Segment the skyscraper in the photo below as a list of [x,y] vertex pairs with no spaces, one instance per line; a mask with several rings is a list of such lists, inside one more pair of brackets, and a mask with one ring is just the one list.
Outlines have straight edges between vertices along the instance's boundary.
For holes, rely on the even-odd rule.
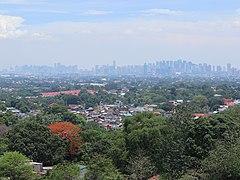
[[116,62],[117,61],[113,60],[113,69],[116,69]]
[[227,65],[227,71],[228,73],[231,72],[231,64],[229,62]]

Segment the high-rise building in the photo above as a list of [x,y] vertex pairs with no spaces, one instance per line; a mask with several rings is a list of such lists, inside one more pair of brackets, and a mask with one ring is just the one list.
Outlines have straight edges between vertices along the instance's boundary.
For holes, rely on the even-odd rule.
[[116,69],[116,62],[117,61],[113,60],[113,68]]
[[227,65],[227,71],[228,73],[231,72],[231,64],[229,62]]

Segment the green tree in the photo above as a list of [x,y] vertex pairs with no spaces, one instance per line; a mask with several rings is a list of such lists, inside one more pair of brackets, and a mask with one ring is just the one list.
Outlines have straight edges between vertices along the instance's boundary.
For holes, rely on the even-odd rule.
[[202,163],[204,172],[208,174],[209,179],[217,179],[222,180],[229,179],[236,180],[240,179],[240,140],[238,139],[236,143],[232,144],[223,143],[219,143],[216,149],[212,150],[210,153],[209,157],[205,159]]
[[5,139],[1,138],[0,141],[0,155],[1,155],[5,152],[7,151],[8,147],[8,142],[6,138]]
[[47,180],[75,180],[79,179],[80,171],[79,165],[70,163],[65,163],[63,164],[59,164],[55,166],[52,170],[48,171],[48,172],[45,178]]
[[210,151],[215,149],[215,143],[220,140],[226,142],[235,142],[239,135],[239,117],[239,108],[234,109],[224,112],[223,114],[215,115],[205,118],[193,119],[191,116],[191,109],[185,109],[183,108],[167,121],[167,127],[170,133],[164,136],[164,143],[158,143],[157,147],[159,147],[155,149],[155,159],[161,159],[162,163],[155,164],[157,165],[162,164],[159,169],[170,174],[171,177],[175,179],[191,169],[200,169],[201,165],[201,161],[208,157]]
[[124,178],[124,176],[119,172],[118,171],[113,165],[111,160],[102,156],[96,156],[89,164],[89,169],[86,175],[86,179],[89,180],[97,179],[98,180],[123,180]]
[[68,105],[71,104],[79,104],[79,97],[78,96],[70,95],[61,95],[65,101]]
[[18,118],[18,117],[11,112],[7,112],[5,113],[0,113],[0,124],[4,124],[8,126],[10,126],[16,124],[19,119]]
[[153,174],[156,168],[155,167],[148,156],[145,156],[143,152],[141,152],[137,154],[137,155],[130,158],[129,163],[127,167],[127,170],[129,174],[129,179],[136,180],[142,180],[150,178]]
[[8,143],[8,139],[6,138],[7,132],[8,134],[9,129],[5,124],[1,124],[3,125],[0,125],[0,155],[1,155],[5,152],[7,151]]
[[31,117],[29,119],[29,121],[34,121],[46,126],[50,124],[53,124],[55,122],[59,122],[63,121],[61,115],[55,114],[46,114],[40,113],[36,115],[37,116]]
[[16,125],[13,129],[9,131],[8,137],[9,141],[9,149],[12,151],[16,151],[20,152],[35,161],[44,163],[44,165],[52,165],[60,162],[63,160],[65,153],[66,145],[65,141],[61,140],[61,138],[53,134],[48,127],[39,124],[35,122],[28,122],[24,121]]
[[125,173],[126,171],[127,160],[128,156],[128,152],[124,135],[122,132],[114,132],[111,134],[112,140],[111,147],[109,149],[108,153],[108,157],[110,157],[111,158],[113,163],[120,171]]
[[209,105],[211,109],[211,110],[215,111],[216,110],[221,106],[219,105],[223,105],[224,103],[224,101],[222,97],[212,97],[210,98],[209,99]]
[[193,102],[199,104],[201,106],[203,106],[207,104],[208,100],[206,96],[201,95],[197,95],[193,97]]
[[14,107],[20,110],[21,112],[26,113],[30,111],[30,110],[33,106],[32,104],[25,99],[14,99],[10,101],[10,106],[13,107]]
[[31,165],[26,163],[28,161],[27,157],[17,152],[5,152],[3,156],[0,157],[0,177],[3,178],[8,178],[11,180],[29,180],[36,179],[36,177],[33,173],[33,169]]
[[51,105],[46,109],[45,108],[45,112],[49,114],[56,114],[60,113],[61,114],[65,112],[67,112],[67,106],[61,104],[57,104],[55,103]]
[[[166,126],[166,122],[165,118],[149,113],[144,112],[137,115],[131,118],[126,118],[124,123],[124,127],[126,143],[126,147],[129,155],[134,154],[139,151],[144,153],[148,157],[152,160],[153,164],[156,165],[158,171],[162,172],[165,170],[166,172],[166,164],[163,168],[164,161],[164,157],[166,159],[168,151],[167,147],[170,147],[168,139],[170,140],[169,136],[170,130]],[[170,161],[165,160],[165,164]],[[177,157],[177,155],[174,156]]]
[[5,111],[6,109],[6,105],[1,103],[0,104],[0,111]]
[[1,125],[0,123],[0,138],[5,137],[9,129],[5,124],[3,124]]
[[70,112],[63,112],[61,117],[63,121],[70,122],[74,124],[79,124],[84,125],[86,120],[85,119],[82,115],[76,115]]

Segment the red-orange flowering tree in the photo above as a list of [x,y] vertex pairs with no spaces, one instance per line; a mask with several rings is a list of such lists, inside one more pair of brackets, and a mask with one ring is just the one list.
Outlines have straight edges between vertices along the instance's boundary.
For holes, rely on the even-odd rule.
[[82,143],[82,141],[79,132],[80,134],[80,127],[69,122],[56,122],[50,125],[49,126],[50,130],[55,134],[60,137],[61,137],[69,142],[68,152],[71,154],[75,154],[80,147],[80,146]]

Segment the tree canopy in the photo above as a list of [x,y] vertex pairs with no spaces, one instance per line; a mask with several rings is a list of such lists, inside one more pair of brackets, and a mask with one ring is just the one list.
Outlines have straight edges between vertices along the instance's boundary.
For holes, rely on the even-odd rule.
[[32,180],[36,179],[37,175],[36,177],[34,173],[33,175],[33,170],[32,165],[31,165],[27,163],[28,159],[28,158],[20,153],[16,152],[5,152],[0,158],[0,178],[4,178],[12,180]]
[[33,160],[38,162],[42,162],[46,165],[52,165],[58,163],[62,161],[65,155],[66,142],[59,137],[52,133],[48,127],[42,125],[37,123],[38,122],[23,121],[15,126],[14,128],[10,130],[8,136],[7,136],[9,140],[9,144],[8,146],[10,151],[16,151],[20,152],[25,155],[29,158]]

